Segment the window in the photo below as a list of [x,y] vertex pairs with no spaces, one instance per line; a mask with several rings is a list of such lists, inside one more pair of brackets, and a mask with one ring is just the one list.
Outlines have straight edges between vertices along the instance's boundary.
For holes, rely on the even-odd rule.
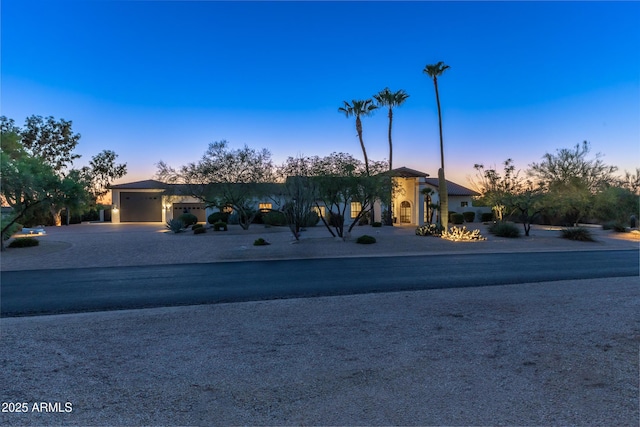
[[233,207],[231,205],[227,205],[222,208],[222,212],[225,213],[231,214],[233,211]]
[[362,209],[361,203],[359,202],[351,202],[350,213],[350,215],[351,219],[355,219],[360,213]]
[[468,207],[468,202],[466,201],[462,201],[461,203],[461,207]]
[[270,211],[272,208],[272,204],[270,203],[259,203],[259,210],[264,213]]

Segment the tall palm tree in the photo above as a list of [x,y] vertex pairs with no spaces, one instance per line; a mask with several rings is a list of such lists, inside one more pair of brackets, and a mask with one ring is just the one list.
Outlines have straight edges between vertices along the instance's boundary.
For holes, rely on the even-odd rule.
[[374,110],[378,108],[370,98],[366,100],[352,100],[351,104],[344,100],[344,107],[340,107],[337,111],[344,113],[347,118],[353,116],[356,118],[356,128],[364,158],[367,176],[369,176],[369,165],[368,158],[363,140],[361,117],[367,116],[371,115]]
[[440,219],[443,227],[446,231],[448,224],[448,195],[445,177],[444,156],[443,144],[442,127],[441,111],[438,88],[438,78],[446,69],[451,68],[441,61],[435,64],[426,65],[423,72],[433,79],[435,90],[438,111],[439,127],[440,143],[441,167],[438,172],[439,186],[440,212]]
[[404,90],[399,90],[396,92],[391,92],[388,87],[373,96],[379,107],[388,107],[388,112],[389,124],[388,129],[389,151],[389,170],[392,170],[393,147],[392,142],[392,132],[393,112],[393,108],[401,106],[409,96]]

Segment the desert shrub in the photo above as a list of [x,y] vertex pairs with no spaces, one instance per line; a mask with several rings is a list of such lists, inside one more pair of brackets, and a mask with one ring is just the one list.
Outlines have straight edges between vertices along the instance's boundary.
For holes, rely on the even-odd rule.
[[382,222],[376,222],[378,221],[372,223],[372,227],[382,227]]
[[467,212],[463,212],[464,221],[467,222],[473,222],[475,218],[475,212],[471,211],[465,211]]
[[376,239],[374,237],[367,235],[363,235],[357,238],[356,243],[361,244],[371,244],[376,243]]
[[500,237],[516,238],[520,236],[520,229],[516,225],[512,223],[502,222],[498,222],[491,225],[488,229],[489,232],[494,235]]
[[214,231],[228,231],[228,228],[227,223],[220,221],[217,222],[213,224]]
[[29,237],[25,237],[23,238],[17,238],[11,242],[8,246],[10,248],[18,248],[29,247],[38,246],[39,244],[39,240]]
[[202,227],[198,227],[194,229],[193,230],[194,234],[202,234],[206,233],[206,228]]
[[441,235],[442,227],[436,224],[427,224],[429,225],[420,226],[416,228],[416,235],[421,236],[439,236]]
[[602,229],[605,230],[613,230],[616,232],[626,232],[628,231],[625,226],[625,225],[618,221],[609,221],[602,224]]
[[197,223],[198,221],[197,217],[193,214],[189,213],[183,213],[177,218],[182,221],[185,227],[188,227],[192,225]]
[[594,241],[590,231],[586,228],[582,227],[571,227],[562,229],[561,233],[561,237],[571,240],[582,241]]
[[198,229],[199,228],[204,228],[204,224],[197,223],[197,224],[192,225],[191,229],[194,230]]
[[485,240],[487,239],[480,235],[480,231],[477,229],[472,231],[467,229],[464,225],[462,228],[453,226],[447,231],[442,231],[441,238],[452,241],[479,241]]
[[255,246],[260,246],[269,245],[270,243],[264,239],[263,238],[259,238],[255,240],[253,244]]
[[276,226],[283,226],[287,225],[286,217],[284,213],[277,211],[270,211],[262,215],[262,220],[265,225]]
[[179,219],[172,219],[168,221],[167,222],[167,228],[173,232],[176,233],[182,232],[185,228],[185,225],[183,221]]
[[481,214],[481,222],[489,222],[493,221],[493,212],[486,212]]
[[459,213],[454,213],[450,215],[450,220],[453,224],[457,224],[459,225],[464,223],[464,215]]
[[217,222],[228,222],[229,218],[229,213],[223,212],[214,212],[207,217],[207,222],[210,224],[214,224]]

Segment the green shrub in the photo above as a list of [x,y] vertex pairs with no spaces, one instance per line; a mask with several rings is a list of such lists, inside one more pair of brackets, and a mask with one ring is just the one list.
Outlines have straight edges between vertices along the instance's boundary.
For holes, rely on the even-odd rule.
[[571,240],[582,241],[595,241],[592,236],[590,231],[586,228],[582,227],[572,227],[570,228],[564,228],[561,233],[561,237]]
[[465,211],[467,212],[463,212],[464,221],[467,222],[473,222],[475,218],[475,212],[471,211]]
[[217,222],[213,224],[214,231],[228,231],[228,228],[227,223],[220,221]]
[[373,222],[372,225],[372,227],[382,227],[382,222]]
[[198,220],[196,216],[190,213],[183,213],[177,218],[182,221],[185,227],[188,227],[198,222]]
[[333,227],[337,227],[344,223],[344,218],[342,215],[338,214],[330,213],[329,220],[329,225]]
[[427,224],[429,225],[420,226],[416,228],[416,235],[421,236],[440,236],[442,231],[442,227],[436,224]]
[[374,237],[367,235],[363,235],[357,238],[356,243],[361,244],[371,244],[376,243],[376,239]]
[[228,222],[229,218],[229,213],[218,211],[220,212],[215,212],[211,214],[207,217],[207,222],[210,224],[214,224],[217,222]]
[[198,229],[199,228],[204,228],[204,225],[199,223],[192,225],[191,229],[194,230]]
[[283,226],[287,225],[287,221],[284,213],[277,211],[270,211],[262,214],[262,220],[265,225],[276,226]]
[[450,215],[450,220],[453,224],[457,224],[459,225],[464,223],[464,215],[459,213],[454,213]]
[[625,225],[618,221],[610,221],[602,224],[602,229],[605,230],[613,230],[616,232],[626,232],[628,231],[625,226]]
[[167,228],[173,232],[176,233],[182,232],[186,227],[183,221],[179,219],[172,219],[168,221],[167,222]]
[[198,228],[193,229],[194,234],[202,234],[206,233],[206,228],[202,227],[198,227]]
[[253,244],[255,246],[260,246],[269,245],[270,243],[264,239],[263,238],[259,238],[255,240]]
[[40,241],[36,239],[31,237],[25,237],[23,238],[17,238],[11,242],[8,246],[10,248],[18,248],[29,247],[38,246]]
[[493,221],[493,212],[486,212],[481,214],[481,222],[489,222]]
[[510,223],[502,222],[498,222],[491,225],[488,229],[489,232],[494,235],[499,237],[516,238],[520,236],[520,228],[515,225],[516,224]]

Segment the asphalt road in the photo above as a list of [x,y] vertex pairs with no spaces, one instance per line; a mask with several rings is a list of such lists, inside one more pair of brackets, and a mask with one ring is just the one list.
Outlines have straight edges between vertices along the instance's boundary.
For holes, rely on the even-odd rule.
[[0,305],[1,317],[50,314],[247,301],[256,300],[461,287],[485,286],[562,280],[636,276],[640,276],[639,253],[637,250],[602,251],[442,255],[239,262],[126,267],[21,271],[1,272]]

